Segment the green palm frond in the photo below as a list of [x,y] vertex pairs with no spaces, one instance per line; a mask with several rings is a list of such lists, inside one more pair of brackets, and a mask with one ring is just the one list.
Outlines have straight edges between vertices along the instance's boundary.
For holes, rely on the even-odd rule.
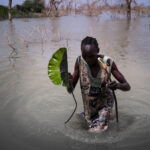
[[48,75],[50,79],[54,84],[59,85],[67,86],[67,88],[69,84],[68,77],[68,69],[67,54],[67,49],[65,48],[61,48],[57,50],[52,56],[49,62],[48,67]]

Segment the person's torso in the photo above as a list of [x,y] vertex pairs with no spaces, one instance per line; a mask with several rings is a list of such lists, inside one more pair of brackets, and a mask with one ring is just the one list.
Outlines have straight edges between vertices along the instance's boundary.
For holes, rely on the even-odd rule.
[[[110,65],[107,65],[107,70],[103,69],[103,68],[102,64],[98,61],[100,69],[96,71],[96,73],[97,75],[93,77],[92,72],[92,71],[89,66],[86,62],[82,57],[83,56],[79,56],[78,59],[79,66],[80,80],[80,84],[83,101],[85,115],[89,118],[90,118],[96,114],[98,110],[104,107],[110,106],[111,108],[112,98],[112,94],[110,90],[105,86],[109,79],[111,71],[111,67],[112,61],[110,58]],[[105,61],[106,57],[104,55],[104,60],[102,61]]]

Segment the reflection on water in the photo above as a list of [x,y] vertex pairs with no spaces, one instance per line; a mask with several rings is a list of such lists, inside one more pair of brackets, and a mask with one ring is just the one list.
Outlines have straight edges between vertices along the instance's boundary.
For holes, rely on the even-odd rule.
[[[137,18],[129,21],[125,19],[102,19],[98,17],[69,16],[52,19],[46,18],[28,19],[28,23],[21,19],[14,19],[12,23],[5,21],[0,22],[1,28],[0,45],[0,113],[0,117],[1,121],[0,130],[2,141],[2,147],[6,149],[10,149],[10,147],[23,149],[50,149],[55,147],[57,149],[63,148],[64,149],[95,149],[98,147],[105,149],[141,149],[144,145],[148,150],[149,144],[149,138],[150,132],[149,127],[150,123],[149,94],[150,87],[149,83],[150,79],[150,68],[149,70],[150,56],[150,31],[149,26],[150,22],[150,18]],[[67,94],[66,89],[63,87],[53,85],[48,78],[47,71],[48,61],[55,50],[64,46],[68,48],[68,52],[69,72],[73,71],[76,58],[80,55],[80,42],[87,35],[93,36],[97,38],[102,53],[112,57],[121,71],[125,76],[131,85],[132,89],[129,93],[117,91],[117,95],[119,106],[119,125],[114,121],[115,114],[113,114],[109,129],[106,133],[94,134],[87,132],[85,123],[76,114],[65,127],[64,123],[74,109],[74,102],[71,95]],[[9,36],[11,42],[16,42],[15,44],[17,51],[17,57],[8,58],[12,50],[8,43],[5,35]],[[79,84],[78,84],[75,91],[75,95],[78,102],[78,112],[82,111],[82,101]],[[20,38],[24,36],[28,45],[28,48]]]

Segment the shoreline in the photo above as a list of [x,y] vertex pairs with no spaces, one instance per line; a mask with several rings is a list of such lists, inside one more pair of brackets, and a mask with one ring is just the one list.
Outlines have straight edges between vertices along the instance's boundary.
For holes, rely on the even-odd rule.
[[[90,9],[72,9],[68,10],[64,9],[61,9],[57,11],[54,10],[50,12],[48,8],[43,10],[42,13],[38,13],[30,12],[29,13],[13,11],[16,13],[12,14],[12,18],[36,18],[51,17],[49,18],[57,17],[68,16],[73,14],[76,15],[80,15],[92,17],[95,16],[99,16],[104,13],[108,13],[112,15],[114,17],[116,17],[120,15],[127,16],[127,13],[126,8],[122,8],[114,6],[115,7],[105,7],[93,9],[93,8],[89,10]],[[146,7],[144,7],[136,6],[131,9],[131,19],[132,17],[132,16],[137,17],[137,16],[142,17],[150,17],[150,6]],[[6,16],[0,16],[0,21],[7,20],[8,18],[7,14]]]

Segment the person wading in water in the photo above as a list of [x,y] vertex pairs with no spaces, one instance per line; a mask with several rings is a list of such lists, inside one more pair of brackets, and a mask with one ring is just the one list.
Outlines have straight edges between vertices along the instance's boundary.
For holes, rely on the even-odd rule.
[[[96,39],[92,37],[87,37],[82,40],[81,45],[81,53],[82,55],[77,58],[76,61],[73,75],[69,74],[69,82],[71,86],[67,91],[71,93],[74,89],[78,81],[78,80],[80,76],[80,84],[83,102],[84,110],[80,115],[84,117],[87,122],[90,131],[92,132],[103,131],[107,130],[108,126],[110,113],[112,109],[114,101],[113,90],[119,89],[123,91],[129,91],[130,89],[130,85],[122,74],[118,69],[115,63],[110,57],[98,54],[99,52],[99,48],[98,43]],[[110,82],[110,78],[111,74],[113,75],[118,82],[114,81]],[[104,69],[102,62],[106,64],[107,68]]]

